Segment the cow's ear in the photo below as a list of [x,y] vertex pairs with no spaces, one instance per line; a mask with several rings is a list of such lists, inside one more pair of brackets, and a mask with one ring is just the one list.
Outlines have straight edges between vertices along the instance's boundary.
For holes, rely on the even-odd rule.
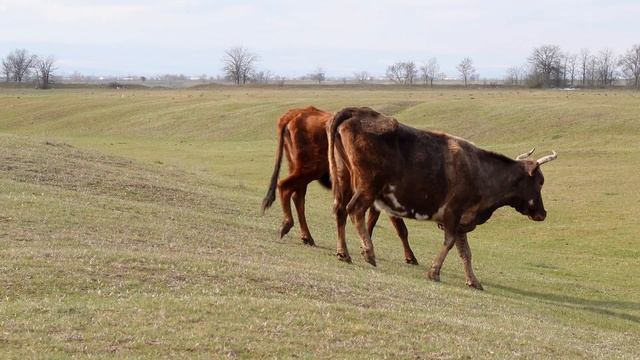
[[535,171],[539,166],[539,165],[537,162],[533,161],[525,161],[524,164],[525,170],[529,176],[533,176],[533,175]]

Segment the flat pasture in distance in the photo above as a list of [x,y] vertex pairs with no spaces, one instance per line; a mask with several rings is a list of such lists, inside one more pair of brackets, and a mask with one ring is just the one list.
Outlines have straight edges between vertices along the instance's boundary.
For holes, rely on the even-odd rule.
[[[595,91],[391,88],[222,88],[163,90],[68,89],[62,90],[0,89],[0,357],[66,356],[230,358],[295,357],[343,358],[387,357],[410,358],[640,358],[640,195],[637,175],[640,168],[640,93],[627,91]],[[259,210],[274,164],[277,118],[290,108],[312,105],[332,112],[347,106],[370,106],[414,127],[444,131],[466,138],[481,147],[514,156],[536,146],[538,157],[556,149],[559,159],[544,166],[543,198],[549,215],[544,223],[533,222],[506,207],[469,235],[475,271],[486,291],[467,289],[457,251],[452,250],[442,270],[442,283],[427,282],[425,273],[443,239],[434,223],[408,221],[409,239],[420,266],[404,265],[402,248],[389,221],[382,216],[373,238],[379,267],[370,267],[358,254],[359,241],[350,222],[346,234],[355,263],[348,265],[335,259],[335,232],[330,193],[314,183],[308,188],[307,215],[317,248],[301,244],[297,226],[282,240],[276,238],[282,215],[278,201],[263,217]]]

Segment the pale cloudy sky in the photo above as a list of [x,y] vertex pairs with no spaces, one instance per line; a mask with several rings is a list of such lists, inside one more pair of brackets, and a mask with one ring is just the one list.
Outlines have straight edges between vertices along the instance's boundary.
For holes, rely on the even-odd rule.
[[319,1],[289,0],[239,1],[165,0],[0,0],[0,58],[15,48],[26,48],[32,53],[56,56],[61,71],[70,73],[76,70],[86,74],[106,75],[181,73],[215,75],[219,73],[224,49],[241,45],[260,55],[259,67],[284,76],[304,75],[321,65],[329,76],[349,76],[355,71],[366,70],[375,75],[383,75],[387,64],[402,60],[424,61],[433,56],[437,57],[444,72],[455,76],[455,66],[464,56],[471,56],[481,77],[501,77],[507,67],[523,64],[534,46],[556,44],[568,51],[578,52],[580,48],[587,47],[595,51],[608,47],[618,54],[640,42],[640,0],[539,0],[535,1],[481,0],[329,0]]

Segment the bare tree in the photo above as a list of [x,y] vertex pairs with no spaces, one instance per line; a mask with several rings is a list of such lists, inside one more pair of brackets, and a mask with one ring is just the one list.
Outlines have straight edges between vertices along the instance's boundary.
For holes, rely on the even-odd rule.
[[356,81],[360,83],[364,83],[370,79],[370,76],[368,72],[366,71],[361,71],[357,72],[354,72],[353,76]]
[[3,58],[2,61],[2,73],[5,77],[5,81],[7,82],[11,81],[13,70],[12,66],[12,62],[10,58],[10,54],[7,58]]
[[467,83],[469,79],[473,76],[475,72],[475,68],[474,68],[472,59],[468,57],[466,57],[457,65],[457,69],[464,80],[465,86],[466,87],[467,87]]
[[223,70],[225,73],[226,77],[233,81],[237,85],[246,84],[255,69],[255,64],[258,60],[258,56],[250,52],[246,49],[242,47],[235,47],[225,51],[225,55],[223,58]]
[[390,80],[396,83],[400,84],[404,84],[404,82],[403,67],[401,62],[398,62],[388,66],[386,72],[386,77]]
[[566,71],[568,73],[570,80],[570,85],[573,86],[575,81],[577,66],[577,55],[575,54],[567,54]]
[[520,85],[524,83],[529,73],[529,67],[526,63],[525,65],[514,66],[507,69],[506,74],[505,81],[510,82],[515,85]]
[[417,76],[417,67],[413,61],[409,61],[407,62],[397,62],[393,64],[388,66],[386,73],[387,78],[396,83],[404,85],[411,85],[414,81]]
[[419,67],[420,76],[423,81],[425,86],[428,85],[429,75],[428,76],[427,65],[425,64]]
[[326,76],[325,70],[323,68],[319,67],[311,73],[309,74],[309,78],[313,80],[318,82],[318,84],[320,84],[325,80]]
[[534,49],[528,60],[532,66],[534,71],[534,75],[537,79],[539,85],[546,86],[556,86],[560,83],[562,75],[562,53],[559,46],[555,45],[544,45]]
[[11,63],[11,67],[13,76],[13,80],[16,82],[22,82],[25,77],[29,74],[29,72],[35,64],[37,58],[33,55],[30,55],[26,49],[17,49],[10,53],[7,57]]
[[598,70],[598,59],[594,56],[590,56],[589,59],[588,63],[587,72],[589,79],[589,83],[591,86],[595,86],[596,84]]
[[412,61],[409,61],[404,63],[405,71],[405,79],[406,77],[405,83],[407,83],[411,86],[413,84],[418,72],[416,64]]
[[616,67],[615,56],[612,50],[607,48],[600,51],[598,58],[598,62],[597,75],[599,80],[603,86],[607,86],[612,85],[614,79]]
[[259,84],[268,84],[274,77],[273,73],[271,71],[267,70],[263,70],[255,73],[252,78],[252,81]]
[[420,71],[426,86],[429,82],[431,88],[433,86],[433,82],[439,70],[439,65],[436,58],[434,57],[428,60],[425,64],[420,67]]
[[440,67],[436,58],[434,57],[430,59],[429,60],[427,64],[430,84],[430,87],[433,87],[433,82],[436,78],[440,69]]
[[590,58],[591,58],[589,49],[585,48],[583,48],[580,52],[580,59],[579,57],[580,64],[580,68],[582,72],[582,87],[586,86],[587,81],[588,77],[588,73]]
[[567,82],[568,64],[569,58],[568,54],[564,53],[561,53],[560,58],[559,65],[560,63],[560,69],[559,69],[561,76],[561,86],[566,86]]
[[518,67],[519,71],[519,78],[522,85],[525,81],[526,81],[527,77],[531,72],[531,68],[529,64],[524,64]]
[[515,67],[511,67],[506,70],[506,76],[505,81],[509,82],[514,85],[518,85],[520,80],[522,80],[521,75],[521,68],[518,66],[513,66]]
[[633,84],[636,89],[640,89],[640,44],[636,44],[620,58],[619,65],[624,75],[629,79],[633,79]]
[[52,56],[48,56],[46,57],[36,57],[34,68],[37,75],[38,81],[38,87],[41,89],[48,89],[50,88],[53,72],[55,69],[54,65],[55,63],[55,58]]

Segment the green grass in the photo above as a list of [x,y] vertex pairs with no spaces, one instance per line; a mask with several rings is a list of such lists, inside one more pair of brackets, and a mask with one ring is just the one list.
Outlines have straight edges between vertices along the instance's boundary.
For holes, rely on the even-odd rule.
[[[120,90],[89,89],[41,91],[0,88],[0,357],[191,357],[436,358],[640,358],[640,224],[640,195],[636,173],[640,167],[640,93],[628,92],[573,92],[549,91],[298,88],[224,88],[189,90]],[[544,166],[546,180],[543,193],[548,216],[544,223],[531,222],[511,209],[502,209],[470,235],[476,273],[485,288],[484,293],[465,288],[461,261],[453,250],[442,271],[442,283],[427,282],[425,272],[442,241],[442,234],[433,223],[408,221],[412,246],[421,266],[404,265],[401,245],[388,221],[382,217],[374,238],[379,267],[373,268],[356,256],[351,266],[335,260],[335,230],[329,193],[313,183],[307,201],[309,224],[318,247],[302,246],[295,229],[282,240],[275,238],[281,217],[279,205],[259,217],[259,208],[273,167],[277,118],[289,108],[311,104],[333,112],[348,105],[369,105],[416,127],[442,130],[467,138],[482,147],[514,156],[536,145],[540,154],[555,149],[560,159]],[[359,242],[352,226],[348,226],[348,244],[356,255]]]

